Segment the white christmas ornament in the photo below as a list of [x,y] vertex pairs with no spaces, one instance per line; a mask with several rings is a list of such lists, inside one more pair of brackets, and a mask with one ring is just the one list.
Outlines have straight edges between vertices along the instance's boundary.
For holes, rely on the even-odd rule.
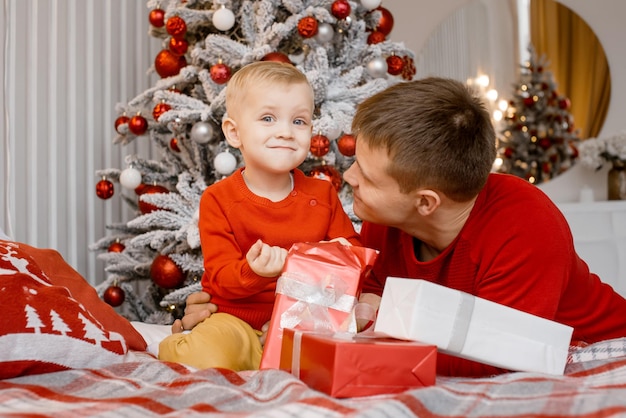
[[290,60],[294,65],[298,65],[304,62],[305,56],[305,54],[303,50],[302,52],[301,52],[294,54],[289,54],[288,56]]
[[321,43],[326,43],[332,40],[334,36],[334,31],[333,26],[327,23],[323,23],[318,26],[318,32],[316,36],[316,39]]
[[230,152],[225,151],[220,153],[215,157],[214,161],[214,165],[215,169],[219,174],[224,175],[230,175],[236,169],[237,163],[236,157]]
[[190,135],[192,140],[199,144],[203,144],[208,143],[211,139],[213,135],[213,128],[209,122],[199,121],[194,124],[191,130]]
[[375,78],[382,78],[386,76],[388,67],[385,59],[381,57],[377,57],[370,61],[367,65],[367,70],[370,75]]
[[218,10],[214,12],[212,20],[213,25],[220,31],[227,31],[231,29],[234,25],[235,21],[235,17],[233,12],[229,9],[222,5]]
[[375,9],[381,5],[382,0],[361,0],[361,5],[368,10],[372,10]]
[[131,167],[121,171],[119,181],[122,186],[128,189],[136,189],[141,183],[142,177],[141,172]]

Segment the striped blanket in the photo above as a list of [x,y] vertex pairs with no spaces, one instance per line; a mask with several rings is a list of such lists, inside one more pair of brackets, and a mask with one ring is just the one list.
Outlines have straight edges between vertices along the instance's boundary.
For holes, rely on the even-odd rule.
[[514,417],[541,416],[593,417],[626,416],[626,339],[616,339],[572,350],[565,375],[557,376],[518,372],[480,379],[438,377],[436,385],[393,395],[383,395],[363,398],[335,399],[314,390],[286,372],[275,370],[236,373],[217,369],[194,371],[177,364],[161,362],[145,353],[131,353],[125,362],[98,369],[72,370],[23,377],[0,381],[0,416],[59,417],[97,416],[106,417],[196,416],[241,417],[404,417],[461,417],[484,416]]

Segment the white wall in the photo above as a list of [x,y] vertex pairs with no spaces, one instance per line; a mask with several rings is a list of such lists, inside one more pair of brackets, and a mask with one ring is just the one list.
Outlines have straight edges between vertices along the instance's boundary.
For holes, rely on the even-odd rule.
[[[153,84],[155,80],[145,75],[161,45],[147,35],[147,10],[144,0],[3,0],[0,9],[0,54],[4,58],[0,70],[0,179],[0,227],[15,239],[35,246],[55,248],[83,275],[94,282],[102,279],[103,267],[87,249],[88,245],[105,234],[105,225],[122,220],[125,215],[120,199],[102,201],[95,196],[95,169],[123,166],[123,156],[134,152],[149,155],[146,143],[122,147],[112,145],[115,103],[127,101]],[[626,11],[626,3],[621,0],[561,0],[588,22],[603,43],[613,73],[611,106],[602,132],[610,133],[621,129],[626,97],[626,55],[621,51],[626,43],[626,27],[622,24]],[[393,13],[395,21],[392,37],[418,52],[431,33],[446,16],[469,0],[384,0],[383,5]],[[605,176],[575,169],[546,184],[544,188],[557,202],[577,200],[579,187],[584,183],[596,187],[596,197],[602,198]]]

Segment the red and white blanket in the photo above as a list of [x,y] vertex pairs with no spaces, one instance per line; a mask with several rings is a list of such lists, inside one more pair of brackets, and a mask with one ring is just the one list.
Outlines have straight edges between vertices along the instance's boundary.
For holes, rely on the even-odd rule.
[[194,371],[177,364],[160,362],[144,353],[130,353],[125,362],[98,369],[70,370],[21,377],[0,381],[0,416],[69,416],[191,416],[204,415],[248,417],[436,417],[497,416],[501,417],[554,416],[600,417],[611,416],[626,416],[626,338],[599,343],[573,351],[564,376],[517,372],[483,379],[455,378],[438,378],[435,386],[408,391],[400,394],[348,399],[336,399],[311,389],[290,374],[277,370],[238,373],[215,369]]

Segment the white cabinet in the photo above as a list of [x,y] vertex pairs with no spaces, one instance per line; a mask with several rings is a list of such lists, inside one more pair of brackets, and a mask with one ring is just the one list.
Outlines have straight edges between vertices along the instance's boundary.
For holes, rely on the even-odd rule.
[[582,259],[586,261],[591,271],[599,275],[603,282],[609,284],[622,295],[626,297],[626,201],[602,201],[600,202],[578,203],[556,203],[569,223],[574,239],[575,248]]

